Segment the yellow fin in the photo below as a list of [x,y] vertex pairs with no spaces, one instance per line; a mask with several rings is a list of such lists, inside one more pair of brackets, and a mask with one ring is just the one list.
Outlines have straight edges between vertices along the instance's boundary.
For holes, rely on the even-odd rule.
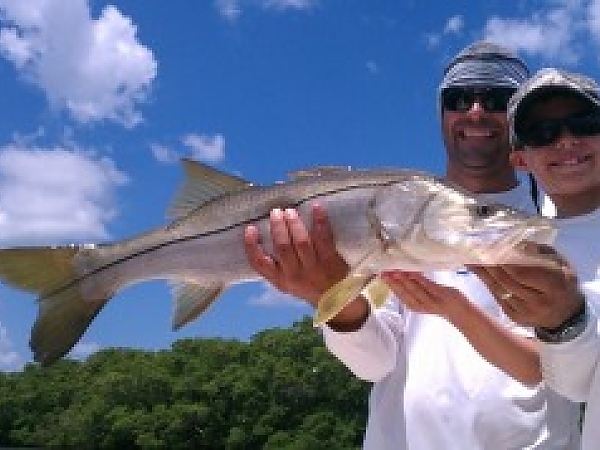
[[381,308],[388,298],[389,298],[391,291],[387,285],[378,277],[375,277],[363,290],[363,295],[368,299],[370,303],[374,308]]
[[211,286],[206,286],[190,283],[175,285],[174,308],[172,322],[172,326],[173,330],[177,330],[197,317],[205,311],[218,297],[223,291],[223,286],[219,284]]
[[168,212],[168,216],[172,218],[181,218],[189,214],[207,202],[213,199],[232,192],[236,192],[252,186],[252,183],[239,177],[222,172],[209,166],[193,160],[183,158],[182,162],[186,175],[184,183]]
[[316,325],[320,325],[328,321],[334,317],[352,300],[358,296],[365,287],[373,279],[374,275],[352,275],[347,277],[333,286],[323,294],[319,301],[318,306],[313,322]]
[[35,360],[47,366],[70,351],[114,292],[99,292],[95,298],[85,298],[80,288],[80,277],[76,270],[74,260],[77,256],[86,257],[85,249],[75,246],[29,248],[0,249],[0,277],[8,284],[38,294],[39,313],[31,332],[30,344]]

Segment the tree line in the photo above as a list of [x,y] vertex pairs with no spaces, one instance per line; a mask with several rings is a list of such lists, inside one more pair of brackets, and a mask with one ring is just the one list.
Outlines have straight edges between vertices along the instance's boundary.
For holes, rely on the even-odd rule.
[[118,448],[163,449],[245,449],[310,450],[359,449],[365,427],[369,384],[358,380],[326,350],[321,337],[313,328],[309,317],[288,328],[272,329],[258,333],[248,342],[234,340],[197,338],[176,341],[169,349],[154,352],[128,349],[107,349],[94,354],[83,361],[64,359],[48,367],[28,363],[21,372],[0,373],[0,447],[13,446],[107,449]]

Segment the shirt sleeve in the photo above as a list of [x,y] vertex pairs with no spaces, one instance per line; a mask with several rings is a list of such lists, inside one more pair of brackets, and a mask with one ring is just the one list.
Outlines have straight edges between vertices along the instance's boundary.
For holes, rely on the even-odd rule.
[[325,324],[322,328],[325,344],[331,353],[347,366],[354,375],[366,381],[375,382],[381,380],[393,370],[403,348],[403,318],[398,309],[386,305],[385,307],[372,310],[365,324],[358,330],[351,332],[337,332]]
[[540,354],[543,376],[547,384],[560,394],[574,401],[581,402],[587,402],[600,355],[600,329],[597,314],[588,306],[587,310],[588,322],[586,329],[578,336],[572,340],[564,343],[541,343]]

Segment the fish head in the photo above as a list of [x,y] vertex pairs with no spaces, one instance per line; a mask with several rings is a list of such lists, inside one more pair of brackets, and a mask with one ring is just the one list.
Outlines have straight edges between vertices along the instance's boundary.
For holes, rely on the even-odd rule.
[[516,246],[525,241],[551,244],[556,236],[556,229],[550,219],[528,214],[502,204],[488,202],[449,186],[433,178],[416,177],[386,187],[378,193],[373,212],[378,229],[378,234],[386,252],[391,258],[400,257],[412,264],[417,270],[449,269],[467,264],[477,264],[494,265],[509,262]]

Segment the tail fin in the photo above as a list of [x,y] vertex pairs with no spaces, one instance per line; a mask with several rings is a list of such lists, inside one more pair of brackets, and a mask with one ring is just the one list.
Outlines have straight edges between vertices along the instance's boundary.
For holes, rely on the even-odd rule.
[[35,293],[39,296],[39,313],[31,332],[30,346],[34,354],[34,359],[44,365],[49,365],[70,351],[111,296],[94,300],[84,299],[78,281],[81,277],[74,264],[74,258],[80,251],[80,247],[70,246],[68,247],[40,247],[0,249],[0,278],[7,284],[23,290]]

